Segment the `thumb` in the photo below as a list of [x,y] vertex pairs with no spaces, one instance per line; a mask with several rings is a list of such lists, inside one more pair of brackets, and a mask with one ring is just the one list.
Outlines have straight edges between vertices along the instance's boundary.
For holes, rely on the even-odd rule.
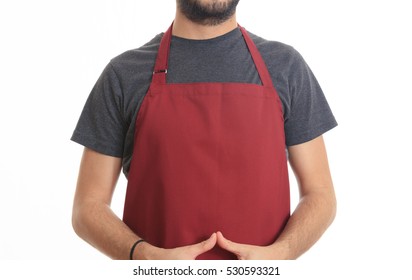
[[213,233],[208,239],[196,244],[189,246],[191,247],[190,249],[192,253],[196,257],[201,254],[206,252],[212,249],[215,245],[217,240],[216,233]]
[[221,248],[233,253],[234,254],[238,256],[239,259],[241,257],[241,253],[242,245],[238,243],[233,242],[225,238],[221,232],[219,232],[221,231],[217,232],[217,242],[218,244]]

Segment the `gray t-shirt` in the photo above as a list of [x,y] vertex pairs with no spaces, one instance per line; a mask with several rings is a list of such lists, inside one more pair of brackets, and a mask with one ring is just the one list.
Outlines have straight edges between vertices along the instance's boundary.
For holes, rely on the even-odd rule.
[[[158,48],[163,34],[159,34],[149,42],[140,48],[128,51],[112,59],[106,67],[90,93],[72,137],[71,140],[106,155],[123,158],[123,171],[127,177],[132,154],[135,119],[141,104],[150,84]],[[337,124],[324,95],[314,75],[299,53],[293,48],[282,43],[266,40],[249,33],[265,61],[282,103],[285,123],[286,146],[296,145],[313,139],[336,126]],[[226,34],[209,40],[191,40],[172,36],[167,81],[169,83],[218,82],[261,83],[260,79],[242,35],[238,28]]]

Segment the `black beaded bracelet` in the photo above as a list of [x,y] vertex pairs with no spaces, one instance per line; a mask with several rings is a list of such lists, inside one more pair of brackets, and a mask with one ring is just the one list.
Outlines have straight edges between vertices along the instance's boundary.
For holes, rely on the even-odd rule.
[[137,245],[142,242],[145,242],[145,240],[141,239],[137,241],[136,241],[131,248],[130,253],[130,260],[133,260],[133,257],[134,251]]

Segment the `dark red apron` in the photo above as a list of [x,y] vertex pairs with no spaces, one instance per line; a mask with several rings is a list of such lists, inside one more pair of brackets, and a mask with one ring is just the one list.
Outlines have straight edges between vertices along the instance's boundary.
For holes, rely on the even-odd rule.
[[[134,149],[129,173],[123,221],[138,235],[153,245],[164,248],[173,248],[197,243],[206,239],[214,232],[220,231],[229,239],[235,242],[256,245],[268,245],[274,242],[284,227],[290,215],[289,185],[285,147],[284,124],[281,104],[266,66],[254,43],[242,27],[241,31],[259,74],[262,85],[241,83],[210,83],[168,84],[166,80],[168,59],[172,34],[171,26],[161,40],[151,84],[137,116],[135,127]],[[197,259],[235,259],[234,255],[216,246],[212,250],[201,255]]]

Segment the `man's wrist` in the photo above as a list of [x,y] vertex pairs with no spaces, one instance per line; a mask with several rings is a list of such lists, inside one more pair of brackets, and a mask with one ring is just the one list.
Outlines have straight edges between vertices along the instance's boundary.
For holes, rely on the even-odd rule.
[[145,240],[141,239],[140,239],[136,241],[132,246],[130,250],[129,259],[132,260],[134,259],[134,252],[136,248],[140,243],[145,242]]
[[292,255],[292,251],[290,245],[288,241],[277,241],[268,247],[270,248],[273,258],[271,259],[282,260],[291,260],[296,258]]
[[155,253],[154,253],[157,248],[158,250],[158,248],[146,242],[140,242],[136,247],[133,253],[133,260],[151,260],[155,259],[154,257]]

